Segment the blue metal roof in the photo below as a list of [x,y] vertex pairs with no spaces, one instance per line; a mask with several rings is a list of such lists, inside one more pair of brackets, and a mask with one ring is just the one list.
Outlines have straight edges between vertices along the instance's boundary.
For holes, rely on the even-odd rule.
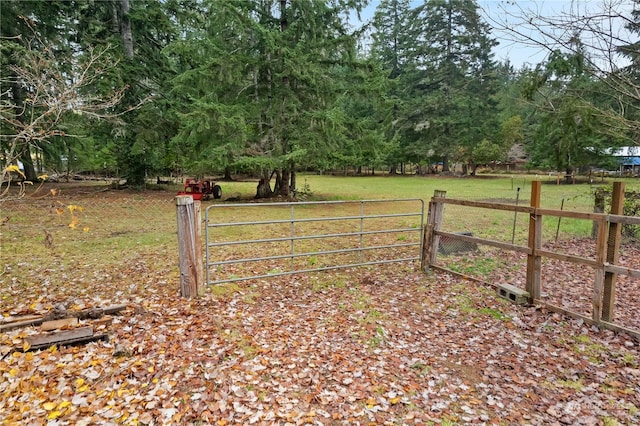
[[621,164],[625,166],[640,166],[640,157],[626,157],[621,159]]

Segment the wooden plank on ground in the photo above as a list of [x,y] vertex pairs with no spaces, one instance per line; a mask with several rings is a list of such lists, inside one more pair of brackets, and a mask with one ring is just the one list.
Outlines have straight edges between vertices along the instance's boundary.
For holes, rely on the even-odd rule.
[[101,308],[91,308],[82,310],[72,314],[75,317],[79,319],[88,319],[90,318],[95,319],[99,318],[104,315],[117,313],[127,308],[127,304],[119,304],[117,305],[113,305]]
[[113,321],[113,317],[109,315],[107,315],[99,319],[92,321],[92,324],[95,326],[108,325],[112,323]]
[[36,319],[40,319],[44,316],[40,315],[32,314],[30,315],[25,315],[13,317],[1,317],[0,320],[0,324],[6,324],[24,321],[27,321]]
[[[88,343],[95,341],[108,341],[109,337],[107,333],[100,334],[93,334],[89,336],[81,337],[48,344],[34,345],[29,347],[27,351],[45,350],[46,349],[53,345],[62,346],[75,346]],[[23,348],[18,348],[17,351],[24,351]]]
[[8,324],[4,324],[0,325],[0,332],[4,332],[12,330],[19,328],[30,326],[41,325],[44,321],[44,317],[40,316],[42,317],[22,321],[14,322]]
[[58,320],[47,321],[42,323],[41,328],[42,331],[50,331],[62,328],[66,326],[70,326],[74,327],[78,325],[78,318],[73,317],[71,318],[66,318]]
[[41,334],[25,337],[25,340],[33,347],[48,347],[54,344],[58,344],[67,341],[93,336],[93,326],[87,326],[69,330],[65,330],[53,333]]

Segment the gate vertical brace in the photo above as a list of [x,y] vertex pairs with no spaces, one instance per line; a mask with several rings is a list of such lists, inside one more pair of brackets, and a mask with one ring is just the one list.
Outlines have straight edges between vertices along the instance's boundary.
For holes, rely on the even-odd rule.
[[[609,322],[614,321],[615,299],[615,289],[617,274],[612,272],[606,272],[604,279],[604,292],[603,299],[602,320]],[[619,249],[621,237],[622,224],[618,223],[610,222],[608,231],[606,261],[608,264],[615,265],[618,263],[619,255]],[[624,182],[617,181],[613,183],[613,188],[611,210],[611,214],[618,215],[622,215],[624,208]]]
[[291,256],[290,265],[290,270],[292,273],[295,269],[294,261],[295,257],[294,236],[295,238],[295,216],[294,207],[295,206],[291,205],[291,210],[290,237],[290,252]]
[[528,246],[531,251],[527,258],[526,290],[529,294],[529,302],[533,304],[535,300],[539,300],[541,296],[541,256],[536,253],[541,249],[542,239],[542,216],[537,213],[537,209],[540,207],[541,191],[541,181],[532,181],[531,186],[531,193],[530,206],[536,209],[530,215],[528,234]]
[[194,200],[194,224],[195,240],[196,244],[195,248],[196,260],[197,288],[197,295],[201,296],[205,293],[203,292],[204,278],[204,271],[202,247],[202,210],[201,201],[197,200]]
[[362,252],[363,244],[364,220],[364,202],[360,200],[360,225],[359,246],[359,260],[362,264],[363,260],[363,250]]
[[210,277],[209,264],[211,260],[209,254],[209,249],[208,245],[210,240],[209,231],[210,233],[209,226],[209,210],[208,207],[205,211],[205,218],[204,222],[205,230],[205,239],[204,243],[205,247],[205,262],[204,266],[205,278],[204,285],[208,286],[210,281]]

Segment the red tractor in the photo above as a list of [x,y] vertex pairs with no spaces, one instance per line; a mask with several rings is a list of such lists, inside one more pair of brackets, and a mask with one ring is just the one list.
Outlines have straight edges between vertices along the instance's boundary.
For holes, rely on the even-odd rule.
[[222,189],[220,186],[209,180],[186,179],[183,191],[179,191],[177,195],[190,195],[195,200],[209,200],[213,196],[214,199],[220,199],[222,195]]

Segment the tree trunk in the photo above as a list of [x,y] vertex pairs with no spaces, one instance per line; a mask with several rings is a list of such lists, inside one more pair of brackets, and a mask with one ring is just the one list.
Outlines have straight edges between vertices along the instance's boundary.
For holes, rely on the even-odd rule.
[[569,184],[573,183],[573,172],[574,170],[572,166],[568,166],[566,167],[566,171],[565,180],[567,184]]
[[448,154],[443,157],[443,167],[442,171],[444,172],[448,172],[450,171],[449,162],[449,158]]
[[264,198],[269,198],[273,196],[273,192],[270,185],[270,175],[268,170],[261,172],[261,177],[258,184],[255,198],[259,199]]
[[228,181],[232,181],[233,179],[231,175],[231,171],[230,167],[225,167],[224,173],[223,180]]
[[296,177],[295,165],[296,164],[292,163],[290,173],[290,191],[294,193],[296,193],[295,192],[297,188]]
[[275,184],[273,190],[273,194],[278,194],[282,185],[282,173],[281,169],[277,169],[273,172],[276,176]]
[[283,197],[289,197],[290,193],[289,178],[290,180],[290,171],[288,168],[284,168],[281,172],[280,177],[280,186],[278,189],[277,194]]
[[37,177],[31,156],[31,151],[29,146],[27,145],[22,152],[20,156],[20,161],[22,162],[24,170],[25,178],[26,181],[31,181],[33,182],[37,180]]
[[120,5],[120,12],[121,16],[120,25],[120,32],[122,37],[125,54],[129,59],[133,58],[134,54],[132,32],[131,23],[128,15],[130,8],[130,0],[121,0]]

